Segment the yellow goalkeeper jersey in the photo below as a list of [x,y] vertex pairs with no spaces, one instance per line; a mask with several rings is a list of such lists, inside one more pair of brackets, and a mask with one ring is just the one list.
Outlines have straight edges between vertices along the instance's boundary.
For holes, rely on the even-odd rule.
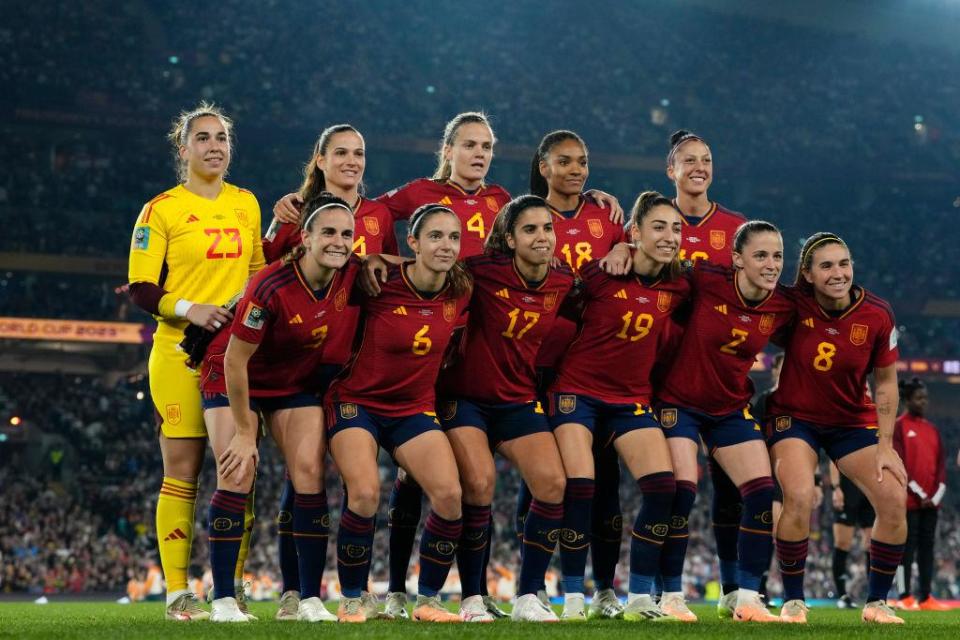
[[181,185],[164,192],[145,204],[134,227],[129,258],[129,283],[145,282],[159,285],[169,293],[161,300],[157,337],[177,338],[188,323],[185,319],[175,317],[172,310],[177,299],[184,299],[197,303],[222,305],[242,290],[249,276],[263,268],[265,263],[261,240],[260,208],[254,194],[225,182],[221,192],[214,201],[194,194]]

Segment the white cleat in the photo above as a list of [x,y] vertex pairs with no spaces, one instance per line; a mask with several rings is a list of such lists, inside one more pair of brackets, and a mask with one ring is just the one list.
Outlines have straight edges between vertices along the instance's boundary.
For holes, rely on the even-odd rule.
[[410,617],[406,607],[407,603],[407,597],[405,593],[399,592],[391,592],[387,594],[383,614],[384,619],[397,620],[395,619],[409,620]]
[[189,591],[183,593],[176,598],[165,608],[165,619],[184,622],[203,620],[210,618],[210,613],[205,610],[201,607],[196,595]]
[[288,590],[282,594],[279,602],[280,606],[274,618],[279,621],[294,621],[298,620],[298,615],[300,599],[300,592],[293,590]]
[[331,613],[325,606],[322,600],[318,597],[310,597],[300,601],[296,620],[308,622],[338,622],[337,616]]
[[623,616],[624,620],[632,622],[677,622],[680,620],[671,615],[664,613],[658,604],[648,595],[641,595],[629,601],[625,607]]
[[472,623],[486,623],[495,621],[493,615],[488,612],[482,596],[478,595],[474,595],[467,598],[461,602],[459,614],[461,619],[465,622]]
[[734,590],[729,593],[722,595],[717,604],[717,609],[718,617],[722,619],[728,619],[733,618],[738,599],[738,590]]
[[581,593],[565,594],[564,608],[559,619],[564,622],[586,622],[587,620],[584,595]]
[[242,612],[238,605],[236,598],[232,597],[224,597],[212,601],[212,610],[209,619],[212,622],[237,623],[245,623],[251,620]]
[[621,619],[623,616],[624,608],[618,597],[613,589],[604,589],[596,592],[592,603],[590,607],[589,614],[589,619]]
[[540,622],[559,622],[559,619],[551,609],[544,607],[543,603],[539,600],[536,594],[529,593],[521,596],[517,599],[513,609],[512,616],[513,621]]

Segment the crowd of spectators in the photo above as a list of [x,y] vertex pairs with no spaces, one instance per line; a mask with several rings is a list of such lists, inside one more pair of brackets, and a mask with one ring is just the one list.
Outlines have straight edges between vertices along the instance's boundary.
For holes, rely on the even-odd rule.
[[[5,461],[0,477],[0,592],[42,592],[123,591],[130,578],[143,575],[145,563],[155,559],[156,543],[153,522],[156,496],[161,474],[151,406],[145,380],[139,378],[108,384],[96,377],[53,374],[4,373],[0,375],[0,419],[5,425],[13,415],[21,418],[20,428],[32,432],[26,446],[15,448],[0,442]],[[284,479],[283,466],[271,441],[264,441],[257,483],[254,542],[247,566],[251,572],[279,578],[274,517]],[[685,577],[686,588],[692,597],[703,597],[717,578],[712,534],[709,527],[709,482],[705,484],[691,519],[691,535]],[[516,572],[518,552],[513,518],[518,477],[510,465],[500,459],[494,518],[493,563]],[[960,557],[960,519],[957,508],[960,488],[954,480],[948,493],[940,524],[935,592],[958,597],[956,558]],[[830,515],[826,506],[815,514],[807,579],[809,597],[832,597]],[[209,457],[201,480],[195,527],[194,562],[200,568],[207,566],[206,509],[215,481]],[[386,580],[386,505],[395,469],[385,458],[381,470],[383,491],[372,575],[373,580]],[[625,477],[622,488],[625,524],[633,521],[640,501],[634,484]],[[339,512],[341,491],[334,469],[328,471],[327,486],[335,521]],[[857,595],[865,586],[864,563],[853,554],[850,588]],[[960,422],[939,421],[951,452],[960,444]],[[626,585],[630,545],[626,536],[618,572],[620,586]],[[771,596],[780,593],[776,574],[769,582]],[[333,546],[327,568],[334,569]]]

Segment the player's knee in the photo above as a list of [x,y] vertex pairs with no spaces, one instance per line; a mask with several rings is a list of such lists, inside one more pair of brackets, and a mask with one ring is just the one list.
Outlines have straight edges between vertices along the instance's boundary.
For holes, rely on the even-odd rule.
[[376,512],[378,507],[380,491],[378,484],[374,482],[356,482],[347,486],[348,504],[348,508],[353,512],[363,517],[372,517]]
[[784,489],[783,496],[783,507],[781,518],[786,517],[793,519],[799,519],[808,518],[812,511],[815,497],[813,486],[795,487]]
[[878,523],[886,526],[906,529],[906,494],[901,485],[893,481],[881,483],[876,494],[874,508]]
[[310,460],[298,460],[290,470],[291,477],[298,493],[319,493],[323,485],[323,467],[322,460],[318,458]]
[[463,499],[472,504],[489,504],[492,502],[495,483],[494,474],[485,472],[474,472],[472,473],[466,473],[461,475],[462,490]]
[[457,519],[461,516],[462,494],[459,483],[453,482],[442,487],[435,491],[431,492],[430,501],[432,510],[444,519],[451,520]]
[[565,476],[560,469],[560,472],[546,473],[531,481],[530,488],[533,497],[539,501],[556,504],[563,501],[566,483]]

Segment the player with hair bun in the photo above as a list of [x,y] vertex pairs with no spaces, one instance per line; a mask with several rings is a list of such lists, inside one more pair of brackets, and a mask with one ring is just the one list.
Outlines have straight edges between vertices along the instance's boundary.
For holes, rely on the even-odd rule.
[[445,610],[438,596],[454,559],[463,525],[460,487],[455,457],[436,417],[434,388],[444,353],[467,305],[472,285],[469,276],[457,262],[462,228],[455,212],[444,206],[433,204],[420,207],[410,219],[407,242],[417,257],[388,266],[380,294],[362,299],[363,319],[358,335],[356,353],[344,373],[331,386],[325,398],[329,447],[345,484],[345,499],[337,541],[337,560],[342,596],[337,616],[343,622],[363,622],[368,618],[361,596],[367,584],[380,490],[377,450],[382,446],[423,488],[431,503],[420,545],[421,568],[418,599],[412,615],[415,620],[434,622],[460,622],[460,617]]
[[[906,536],[906,470],[893,445],[898,395],[896,370],[897,332],[892,310],[886,302],[854,283],[853,261],[848,246],[838,235],[820,232],[809,237],[801,250],[796,281],[797,316],[786,339],[786,353],[778,390],[768,399],[767,418],[768,441],[785,500],[777,531],[777,556],[784,584],[784,605],[780,616],[787,622],[806,623],[803,588],[816,465],[821,448],[866,495],[877,514],[869,549],[870,566],[867,603],[861,613],[864,623],[903,624],[885,600],[903,555]],[[866,380],[872,371],[875,379],[875,401],[866,396]]]
[[[232,154],[232,122],[218,107],[204,102],[178,116],[168,137],[174,149],[179,184],[145,204],[134,226],[129,262],[129,292],[134,303],[158,319],[148,365],[151,397],[156,413],[164,473],[156,510],[156,532],[163,571],[167,584],[166,619],[188,621],[208,618],[210,614],[202,609],[187,584],[193,536],[198,477],[201,469],[207,437],[202,412],[198,373],[186,367],[184,354],[178,350],[185,328],[191,324],[213,332],[233,319],[223,305],[242,290],[247,278],[265,266],[260,237],[260,208],[253,193],[224,182]],[[252,505],[246,505],[243,548],[248,548],[253,521]],[[242,580],[243,554],[241,550],[234,577]]]
[[[562,361],[548,394],[549,417],[563,460],[567,477],[563,532],[560,542],[566,619],[584,619],[583,583],[596,470],[592,451],[597,444],[618,454],[636,480],[644,502],[632,529],[629,598],[622,617],[632,621],[677,620],[661,611],[649,594],[660,563],[660,552],[667,535],[676,486],[668,445],[653,411],[650,374],[656,355],[658,337],[671,313],[689,296],[690,283],[681,276],[677,258],[681,229],[680,216],[671,201],[657,192],[644,192],[638,197],[631,214],[629,230],[637,249],[633,252],[630,274],[613,277],[603,272],[595,261],[581,268],[583,309],[577,334]],[[614,360],[632,364],[628,375],[608,365]]]
[[209,542],[215,597],[211,620],[219,622],[243,622],[248,619],[237,606],[232,579],[243,523],[242,512],[253,486],[258,459],[258,413],[262,415],[284,457],[294,489],[292,516],[292,535],[299,560],[299,589],[298,619],[312,622],[337,621],[320,600],[320,587],[325,562],[330,519],[324,484],[325,444],[321,403],[317,383],[327,351],[341,352],[352,343],[358,317],[346,305],[361,264],[352,254],[354,219],[348,203],[327,193],[306,202],[311,212],[305,218],[299,244],[292,255],[267,267],[251,280],[237,306],[238,312],[230,330],[221,334],[230,340],[224,349],[212,345],[203,361],[201,385],[205,419],[218,468],[218,485],[209,505]]

